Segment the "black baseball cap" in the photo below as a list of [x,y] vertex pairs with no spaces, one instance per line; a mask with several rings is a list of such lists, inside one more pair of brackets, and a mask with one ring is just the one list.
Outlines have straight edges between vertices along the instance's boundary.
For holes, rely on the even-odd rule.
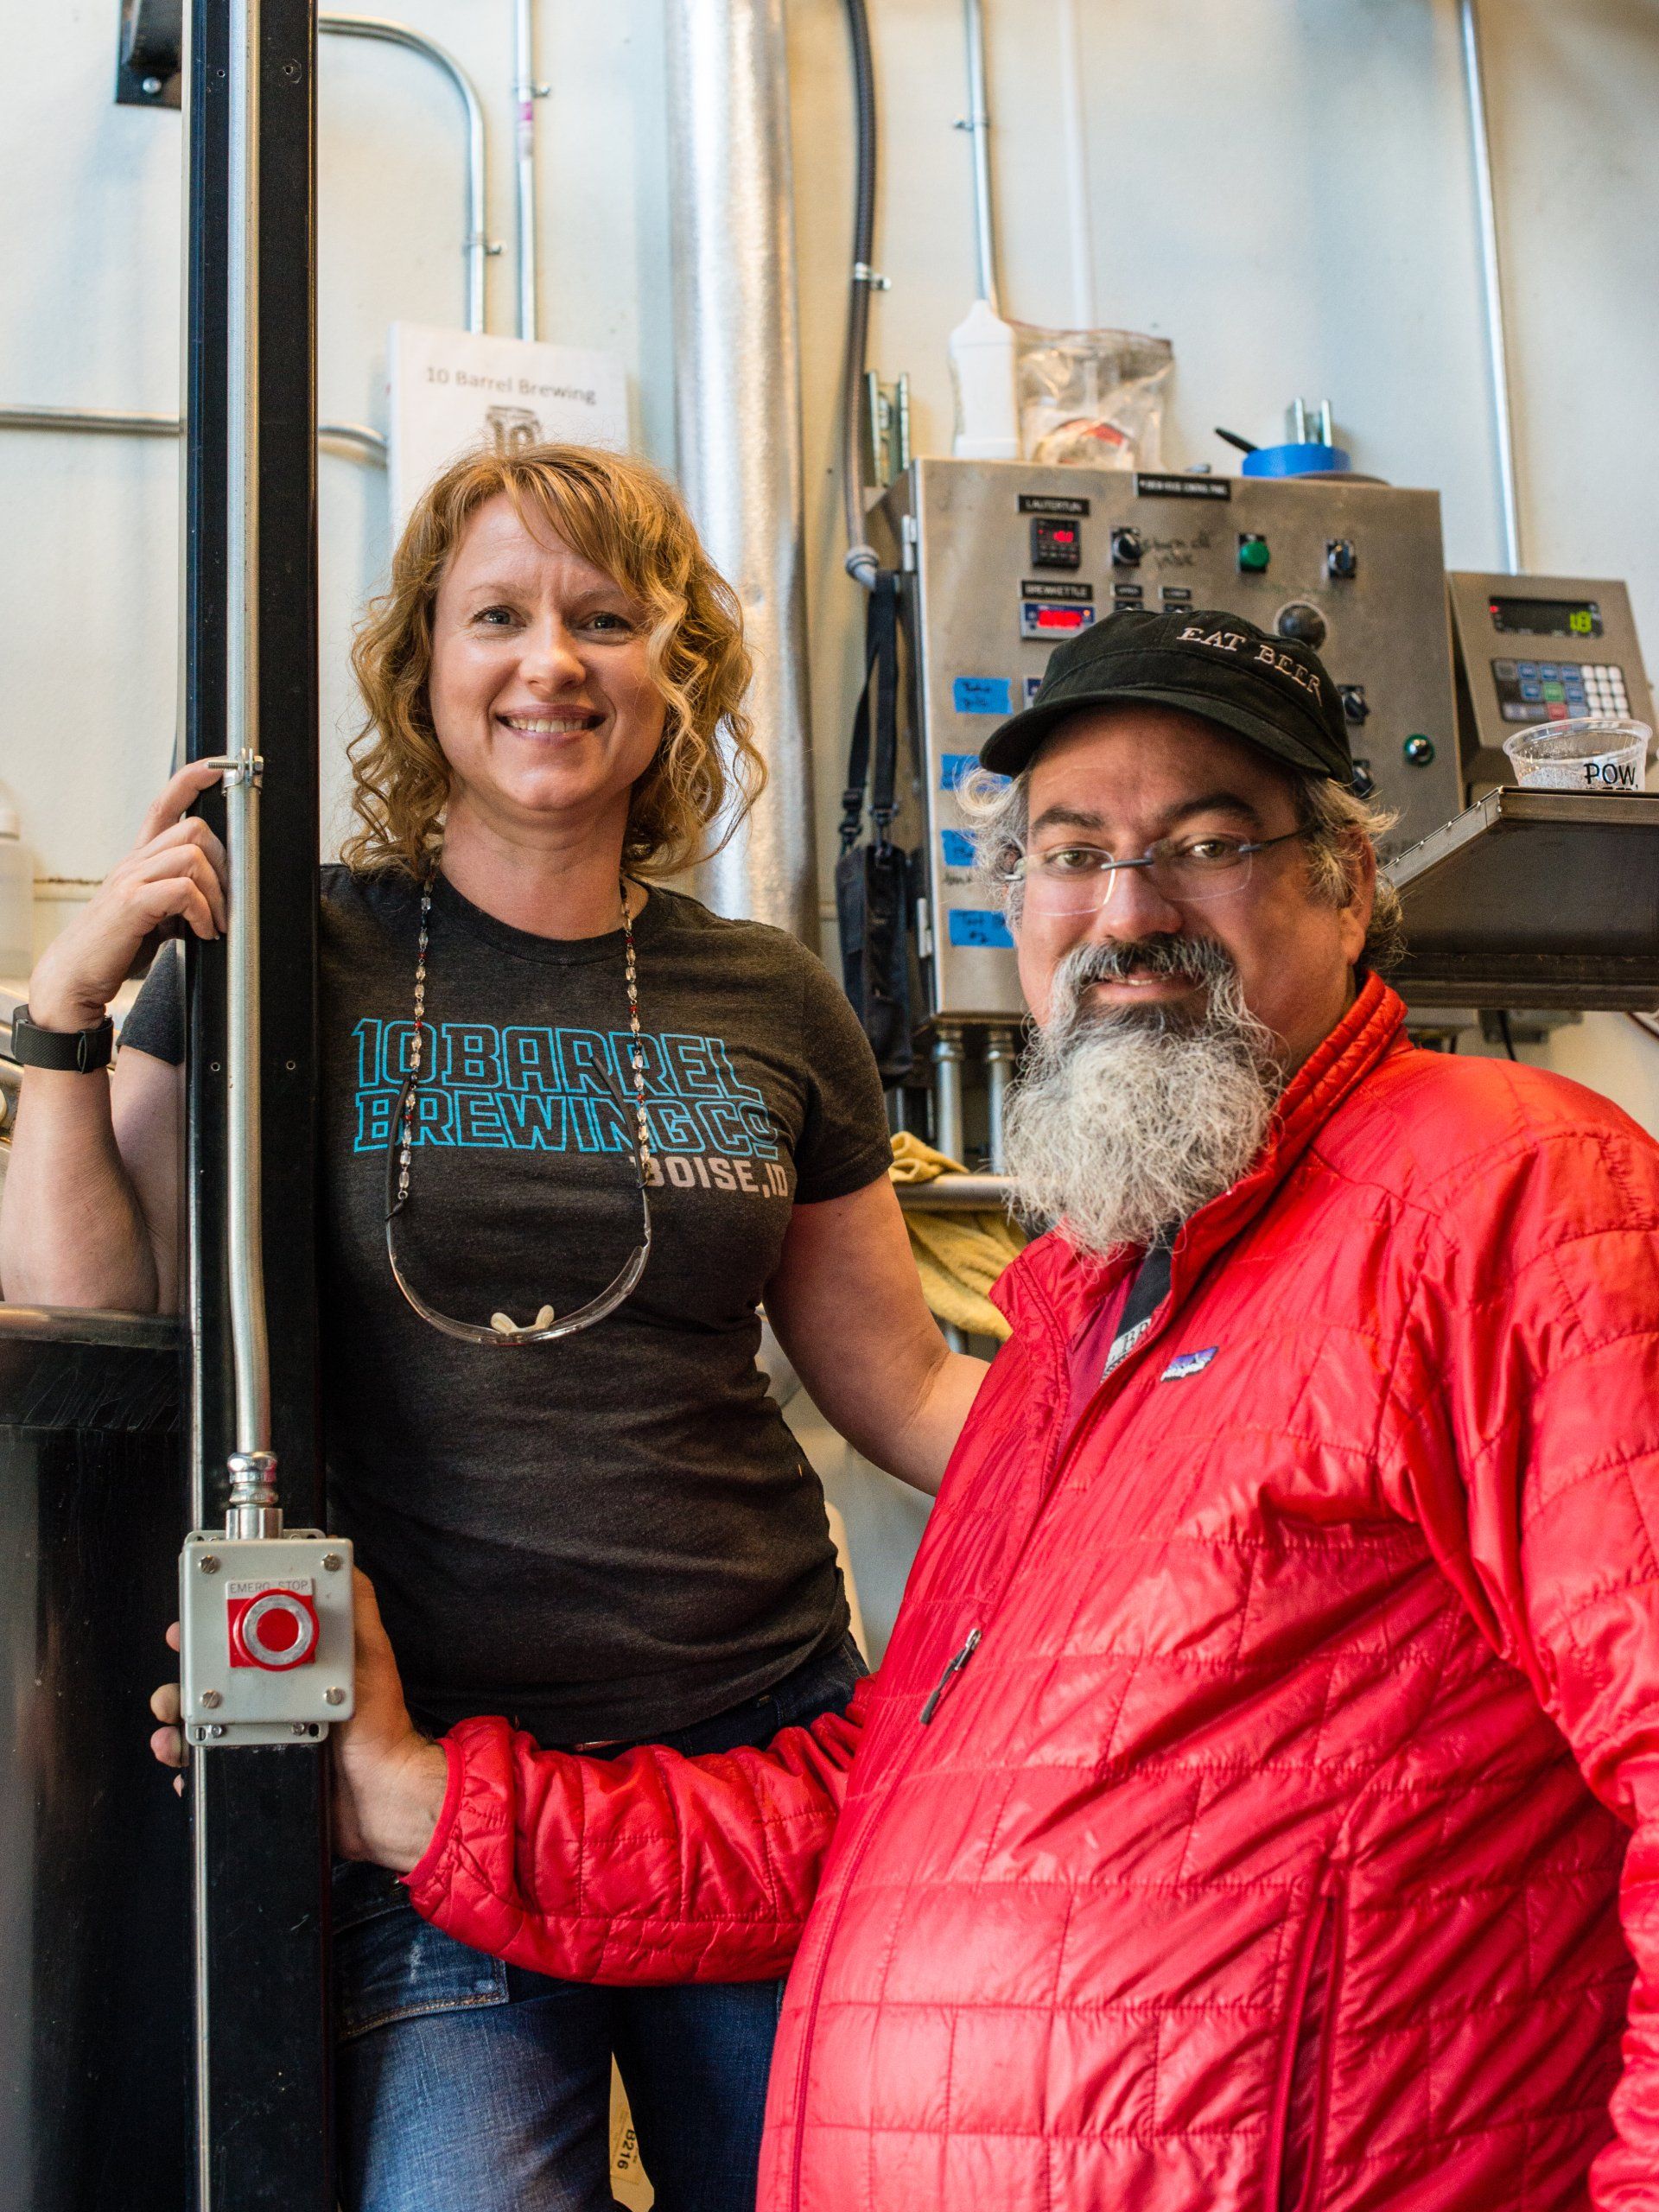
[[1220,725],[1294,769],[1351,785],[1354,771],[1344,715],[1336,687],[1313,649],[1299,640],[1269,635],[1243,617],[1216,610],[1183,608],[1168,613],[1130,607],[1115,613],[1056,647],[1030,707],[994,730],[978,756],[984,768],[1009,776],[1020,772],[1061,719],[1081,709],[1110,704],[1155,704],[1182,709]]

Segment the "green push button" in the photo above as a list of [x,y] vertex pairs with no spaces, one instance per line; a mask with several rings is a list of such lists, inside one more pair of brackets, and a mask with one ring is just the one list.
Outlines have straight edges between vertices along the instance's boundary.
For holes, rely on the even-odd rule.
[[1241,573],[1261,574],[1268,570],[1270,562],[1270,548],[1265,537],[1257,533],[1240,533],[1238,548],[1238,564]]
[[1426,766],[1432,764],[1435,757],[1435,749],[1433,741],[1425,734],[1413,734],[1403,742],[1402,753],[1407,762],[1414,766]]

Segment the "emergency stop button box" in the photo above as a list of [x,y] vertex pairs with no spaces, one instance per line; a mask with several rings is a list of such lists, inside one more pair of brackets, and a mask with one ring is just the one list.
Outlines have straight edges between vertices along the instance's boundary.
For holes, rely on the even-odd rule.
[[188,1537],[181,1561],[181,1700],[185,1730],[191,1744],[204,1745],[315,1742],[353,1711],[352,1547],[343,1540],[306,1530],[265,1539],[234,1539],[205,1529]]

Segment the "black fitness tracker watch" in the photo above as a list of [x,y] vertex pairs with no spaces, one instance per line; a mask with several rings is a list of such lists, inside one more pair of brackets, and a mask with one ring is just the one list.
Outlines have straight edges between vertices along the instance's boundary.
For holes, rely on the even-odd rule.
[[19,1008],[11,1019],[11,1058],[20,1065],[39,1067],[56,1071],[92,1072],[108,1067],[113,1057],[114,1024],[109,1016],[94,1027],[73,1033],[47,1030],[34,1025],[26,1006]]

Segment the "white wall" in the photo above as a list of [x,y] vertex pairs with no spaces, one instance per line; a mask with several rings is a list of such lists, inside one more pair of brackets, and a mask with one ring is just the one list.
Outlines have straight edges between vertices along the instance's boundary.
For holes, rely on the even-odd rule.
[[[1102,320],[1169,334],[1179,361],[1167,457],[1227,463],[1214,423],[1270,439],[1292,395],[1331,396],[1358,467],[1442,490],[1451,564],[1493,563],[1499,537],[1454,0],[1081,0],[1094,291]],[[1653,361],[1659,353],[1659,0],[1484,0],[1529,553],[1538,568],[1627,576],[1641,626],[1659,640],[1659,549],[1650,516],[1659,454]],[[177,454],[168,445],[0,434],[0,773],[16,791],[43,876],[93,878],[116,858],[168,760],[175,720]],[[10,94],[0,156],[0,400],[172,410],[177,407],[179,118],[111,104],[117,0],[0,0]],[[648,453],[672,461],[672,387],[659,0],[541,0],[543,336],[620,349],[632,367],[635,428]],[[461,141],[448,86],[408,54],[331,38],[321,72],[321,400],[323,415],[385,424],[382,349],[390,319],[461,319]],[[918,448],[945,450],[951,414],[943,342],[971,296],[972,261],[958,0],[871,0],[881,81],[883,185],[871,363],[912,377]],[[788,0],[802,301],[816,744],[827,869],[862,607],[841,570],[834,425],[850,224],[849,110],[842,0]],[[1069,321],[1075,311],[1058,63],[1059,0],[988,0],[998,201],[1007,308],[1031,321]],[[351,707],[343,657],[352,618],[387,553],[384,480],[355,460],[321,461],[324,737],[333,794]],[[479,79],[492,124],[493,235],[511,238],[509,0],[388,0],[390,10],[451,46]],[[1606,1014],[1557,1038],[1549,1056],[1659,1128],[1659,1046]],[[496,327],[513,327],[511,255],[491,264]],[[41,937],[66,908],[41,904]]]

